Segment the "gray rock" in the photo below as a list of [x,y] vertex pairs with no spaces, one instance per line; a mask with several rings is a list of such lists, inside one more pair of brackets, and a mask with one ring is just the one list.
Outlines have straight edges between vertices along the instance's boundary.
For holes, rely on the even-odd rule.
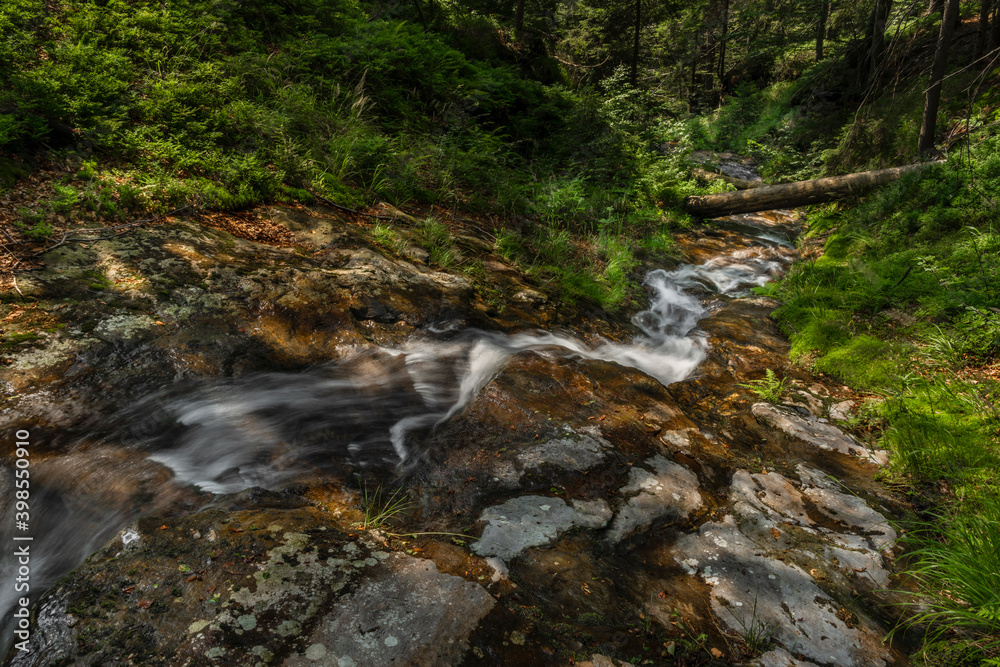
[[675,546],[676,561],[711,586],[711,606],[716,618],[736,633],[746,632],[748,628],[766,627],[780,645],[820,664],[833,664],[839,667],[867,667],[888,664],[892,658],[880,641],[884,631],[862,620],[854,627],[849,627],[838,616],[838,606],[816,583],[813,577],[800,567],[767,555],[768,545],[750,538],[741,531],[732,516],[726,516],[722,521],[703,524],[698,533],[682,537]]
[[646,461],[646,465],[652,468],[654,472],[638,467],[632,467],[629,483],[620,490],[624,496],[632,496],[617,514],[605,537],[610,543],[617,543],[634,534],[649,527],[654,522],[661,519],[681,520],[703,504],[697,477],[687,468],[657,455]]
[[787,651],[783,649],[774,649],[760,656],[750,664],[756,667],[816,667],[816,663],[796,659]]
[[853,409],[856,405],[854,401],[848,400],[833,404],[829,409],[829,418],[836,421],[846,421],[850,420]]
[[561,534],[574,527],[597,529],[606,526],[613,513],[604,500],[589,501],[571,500],[568,505],[563,499],[540,496],[522,496],[486,509],[479,519],[487,524],[479,541],[472,546],[472,552],[484,557],[495,556],[507,561],[528,548],[551,543]]
[[597,438],[574,432],[566,437],[554,439],[528,449],[518,455],[518,459],[525,468],[538,468],[545,464],[551,464],[567,470],[586,471],[605,460],[610,443],[602,438]]
[[790,409],[766,403],[757,403],[752,406],[752,413],[758,421],[781,431],[808,444],[824,449],[865,458],[883,465],[888,462],[885,453],[879,450],[871,451],[835,426],[820,422],[817,418],[799,416]]
[[535,290],[525,288],[513,295],[512,299],[526,304],[539,305],[546,303],[548,299],[545,295]]
[[779,474],[771,473],[752,474],[745,470],[739,470],[734,473],[731,489],[731,498],[734,502],[733,509],[742,516],[751,516],[762,514],[770,520],[771,524],[789,521],[799,525],[810,526],[814,523],[809,517],[803,502],[802,493],[792,485],[788,479]]
[[364,582],[354,593],[339,602],[332,612],[320,619],[305,643],[306,649],[287,658],[283,664],[292,667],[321,664],[380,667],[384,665],[455,665],[461,661],[468,648],[467,638],[496,602],[483,588],[459,577],[440,573],[432,561],[413,558],[396,553],[384,560],[385,572]]

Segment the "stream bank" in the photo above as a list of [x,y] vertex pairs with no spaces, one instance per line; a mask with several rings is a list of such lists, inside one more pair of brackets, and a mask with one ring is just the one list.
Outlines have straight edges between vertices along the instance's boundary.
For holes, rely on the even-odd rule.
[[[881,641],[891,619],[880,617],[892,571],[898,501],[872,480],[883,454],[867,451],[833,424],[850,395],[845,388],[793,371],[783,405],[763,404],[744,384],[787,366],[787,343],[767,316],[777,303],[747,293],[795,258],[796,220],[783,214],[744,216],[690,230],[677,239],[686,264],[649,274],[652,305],[631,324],[594,314],[565,321],[549,295],[472,238],[461,241],[508,296],[502,309],[483,300],[467,276],[429,267],[414,248],[387,254],[333,212],[273,208],[267,216],[295,237],[297,247],[264,246],[183,219],[108,241],[57,249],[20,289],[39,307],[7,306],[5,315],[52,330],[2,369],[4,421],[33,435],[32,473],[47,535],[70,534],[50,555],[47,584],[95,553],[51,588],[34,607],[29,652],[9,652],[8,664],[542,664],[595,663],[815,665],[907,665],[905,654]],[[365,500],[401,488],[406,511],[384,517],[386,504]]]

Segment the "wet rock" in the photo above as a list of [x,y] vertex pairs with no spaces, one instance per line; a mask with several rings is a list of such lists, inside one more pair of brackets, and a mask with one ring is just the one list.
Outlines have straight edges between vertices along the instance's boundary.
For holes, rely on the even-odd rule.
[[[329,522],[329,515],[310,507],[290,510],[271,509],[230,512],[211,510],[180,519],[144,518],[133,524],[47,593],[39,603],[31,637],[31,652],[8,655],[11,665],[80,664],[193,665],[211,663],[242,665],[267,664],[284,654],[287,664],[341,664],[374,665],[404,664],[433,666],[460,662],[467,648],[466,639],[496,600],[478,585],[438,571],[433,562],[398,553],[389,553],[371,536],[356,536]],[[191,540],[191,531],[207,525],[220,527],[217,541]]]
[[528,548],[548,544],[573,527],[596,529],[604,527],[611,518],[612,512],[604,500],[590,501],[572,500],[568,503],[559,498],[539,496],[522,496],[486,509],[479,518],[486,524],[481,539],[472,546],[473,552],[481,556],[494,556],[508,561]]
[[307,648],[287,658],[283,664],[289,667],[312,665],[318,660],[324,664],[382,667],[388,665],[454,665],[460,662],[468,648],[467,637],[495,604],[495,599],[479,586],[455,576],[439,573],[432,561],[418,559],[396,553],[383,560],[382,570],[359,586],[350,596],[340,600],[333,611],[319,620],[315,628],[305,641]]
[[869,450],[853,438],[834,426],[820,421],[816,418],[800,416],[789,409],[767,403],[757,403],[752,406],[752,413],[758,421],[779,430],[796,439],[824,450],[829,450],[863,458],[882,465],[887,463],[887,453],[877,450]]
[[662,519],[677,520],[683,519],[702,505],[697,476],[687,468],[657,455],[644,462],[652,471],[636,466],[631,469],[629,483],[620,490],[623,496],[630,497],[626,505],[619,510],[604,538],[612,543],[617,543]]
[[518,461],[527,469],[538,468],[546,464],[557,466],[568,470],[585,471],[603,462],[606,458],[610,443],[602,437],[579,433],[569,428],[567,436],[553,439],[539,445],[533,446],[518,454]]

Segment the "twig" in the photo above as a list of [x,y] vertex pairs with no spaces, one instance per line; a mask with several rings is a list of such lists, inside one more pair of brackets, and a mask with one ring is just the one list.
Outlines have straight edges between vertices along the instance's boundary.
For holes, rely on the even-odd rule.
[[14,288],[21,297],[24,298],[24,296],[19,287],[17,283],[16,274],[12,271],[11,273],[13,281],[13,284]]

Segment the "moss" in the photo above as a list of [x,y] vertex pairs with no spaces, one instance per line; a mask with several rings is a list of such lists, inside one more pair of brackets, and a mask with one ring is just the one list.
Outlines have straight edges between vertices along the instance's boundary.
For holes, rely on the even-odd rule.
[[27,176],[30,172],[22,163],[6,158],[0,156],[0,190],[6,189],[12,187],[18,180]]
[[23,344],[31,343],[41,339],[41,335],[36,332],[24,332],[11,334],[3,338],[3,342],[0,345],[0,349],[6,352],[12,351]]

